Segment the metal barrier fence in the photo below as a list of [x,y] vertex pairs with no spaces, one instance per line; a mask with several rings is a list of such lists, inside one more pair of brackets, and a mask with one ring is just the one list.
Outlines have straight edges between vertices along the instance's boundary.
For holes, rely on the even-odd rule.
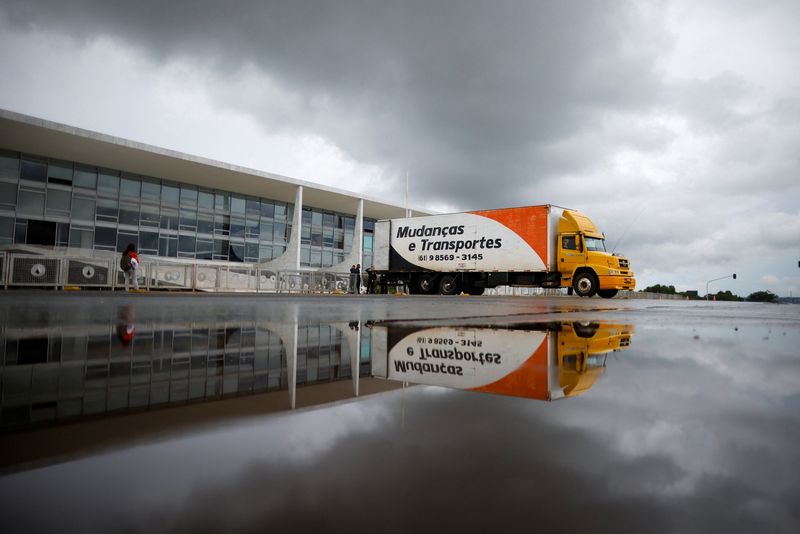
[[[137,270],[137,278],[140,289],[176,290],[214,292],[260,292],[321,293],[348,292],[350,287],[349,274],[341,273],[302,271],[275,271],[261,268],[256,264],[244,264],[182,263],[152,260],[143,258]],[[57,288],[70,287],[116,289],[125,287],[124,275],[118,266],[118,258],[97,258],[9,253],[2,251],[0,255],[0,284],[4,287],[46,287]]]
[[[314,271],[274,271],[260,268],[257,264],[239,264],[203,262],[187,263],[152,260],[144,257],[137,272],[139,288],[146,289],[222,292],[346,293],[350,291],[350,274]],[[23,254],[0,251],[0,284],[4,287],[49,287],[56,288],[69,286],[112,289],[124,288],[124,276],[118,265],[118,256],[97,258],[80,256]],[[486,290],[485,295],[502,296],[557,296],[566,295],[566,290],[562,288],[501,287]],[[679,300],[687,298],[681,295],[671,295],[626,291],[620,291],[616,298],[659,299]]]
[[336,292],[348,292],[350,285],[349,274],[323,272],[305,271],[281,271],[277,273],[277,292],[284,292],[332,293]]

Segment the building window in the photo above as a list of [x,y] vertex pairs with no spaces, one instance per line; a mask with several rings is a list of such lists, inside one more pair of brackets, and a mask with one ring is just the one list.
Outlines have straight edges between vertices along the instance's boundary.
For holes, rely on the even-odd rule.
[[20,179],[43,183],[46,182],[47,174],[47,165],[43,162],[25,159],[22,160]]
[[97,191],[98,195],[117,198],[119,193],[119,178],[118,173],[113,173],[113,171],[101,171],[98,176],[98,182]]
[[93,247],[94,230],[90,229],[82,228],[77,228],[73,225],[70,231],[69,245],[70,247],[90,249]]
[[182,185],[180,189],[180,206],[183,208],[197,208],[198,190],[191,186]]
[[7,209],[12,211],[16,209],[17,205],[17,191],[18,185],[15,183],[0,182],[0,209]]
[[44,214],[45,197],[44,193],[21,189],[19,192],[17,210],[19,213],[27,216],[43,218]]
[[95,190],[97,187],[97,170],[84,167],[76,166],[73,175],[73,186]]
[[110,250],[116,250],[117,238],[117,229],[112,227],[107,227],[99,226],[95,228],[94,243],[95,248]]
[[98,199],[96,206],[96,220],[106,222],[118,222],[118,213],[119,209],[117,200],[102,199]]
[[214,210],[214,193],[205,191],[200,191],[198,195],[198,207],[201,209],[212,211]]
[[174,185],[162,184],[161,203],[168,205],[177,206],[179,202],[180,191],[179,187]]
[[17,181],[19,176],[20,160],[16,153],[0,151],[0,178],[14,180],[12,181]]
[[139,226],[139,205],[126,202],[120,203],[119,214],[119,223],[134,226]]
[[141,201],[146,202],[157,204],[160,202],[161,185],[157,181],[143,180],[141,183]]
[[231,214],[245,215],[245,199],[240,197],[235,196],[231,196],[230,209]]
[[14,239],[14,218],[6,217],[0,217],[0,244],[12,244]]
[[46,205],[47,211],[47,215],[59,216],[68,218],[70,216],[71,192],[67,190],[47,189],[47,196]]
[[126,176],[121,179],[120,186],[120,196],[139,200],[141,192],[141,181],[135,177]]
[[62,185],[71,186],[73,182],[73,169],[71,163],[55,163],[51,162],[48,167],[48,182]]

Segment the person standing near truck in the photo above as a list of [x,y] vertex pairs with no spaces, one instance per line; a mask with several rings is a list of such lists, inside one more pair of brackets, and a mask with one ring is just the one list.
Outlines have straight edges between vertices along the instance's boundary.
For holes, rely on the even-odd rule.
[[349,292],[351,293],[355,293],[356,291],[356,281],[357,275],[356,277],[357,269],[356,271],[356,266],[355,264],[351,266],[350,271],[350,277]]
[[120,267],[123,272],[126,291],[130,291],[130,287],[131,281],[135,292],[139,290],[137,272],[139,263],[139,259],[137,254],[135,245],[131,242],[122,254],[120,261]]
[[373,267],[367,269],[368,274],[367,281],[367,294],[375,294],[375,285],[377,277]]

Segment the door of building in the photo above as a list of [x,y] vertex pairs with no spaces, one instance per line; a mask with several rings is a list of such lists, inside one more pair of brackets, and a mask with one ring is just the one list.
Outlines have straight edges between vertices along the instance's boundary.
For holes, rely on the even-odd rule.
[[57,224],[54,222],[41,221],[35,220],[28,220],[26,244],[50,246],[55,246],[56,242],[56,234]]

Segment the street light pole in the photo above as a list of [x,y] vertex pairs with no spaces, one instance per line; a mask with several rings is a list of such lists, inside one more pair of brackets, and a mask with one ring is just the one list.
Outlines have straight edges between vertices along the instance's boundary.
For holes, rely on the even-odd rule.
[[708,302],[709,298],[709,284],[712,282],[718,281],[723,279],[732,278],[735,280],[737,277],[736,273],[731,274],[733,275],[729,275],[714,279],[707,281],[706,288],[706,299]]

